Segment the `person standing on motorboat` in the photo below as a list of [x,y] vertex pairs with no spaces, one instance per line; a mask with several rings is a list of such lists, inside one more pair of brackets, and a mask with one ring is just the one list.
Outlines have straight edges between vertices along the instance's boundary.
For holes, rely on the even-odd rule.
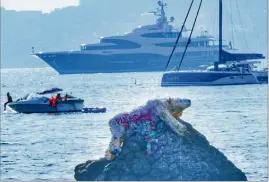
[[62,100],[62,98],[59,92],[56,97],[56,101]]
[[64,97],[65,102],[68,98],[67,92]]
[[56,107],[56,98],[53,96],[52,96],[49,101],[50,106],[55,107]]
[[58,101],[62,100],[60,93],[58,93],[55,98],[53,95],[49,102],[51,106],[56,108],[57,104]]
[[4,103],[4,112],[6,109],[6,105],[9,103],[13,102],[12,97],[11,97],[9,92],[7,92],[7,101],[8,102]]

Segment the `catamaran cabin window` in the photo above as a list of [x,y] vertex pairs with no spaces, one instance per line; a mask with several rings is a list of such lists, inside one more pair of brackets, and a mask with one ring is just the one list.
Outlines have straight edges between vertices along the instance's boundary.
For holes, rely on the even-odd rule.
[[209,41],[208,44],[210,46],[214,46],[215,45],[214,41]]

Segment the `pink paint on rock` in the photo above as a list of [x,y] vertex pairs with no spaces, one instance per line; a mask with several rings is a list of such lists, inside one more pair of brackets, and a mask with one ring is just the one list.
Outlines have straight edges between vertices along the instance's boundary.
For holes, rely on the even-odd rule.
[[121,117],[117,118],[116,121],[117,123],[122,125],[125,128],[129,128],[131,122],[136,124],[136,125],[143,120],[146,120],[151,122],[151,124],[155,124],[154,123],[150,110],[149,110],[144,114],[139,115],[137,114],[132,115],[128,114],[125,114]]

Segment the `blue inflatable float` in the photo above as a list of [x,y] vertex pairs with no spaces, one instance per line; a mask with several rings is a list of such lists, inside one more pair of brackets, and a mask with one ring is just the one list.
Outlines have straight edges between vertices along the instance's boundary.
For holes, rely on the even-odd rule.
[[106,108],[83,108],[82,113],[105,113],[106,112]]

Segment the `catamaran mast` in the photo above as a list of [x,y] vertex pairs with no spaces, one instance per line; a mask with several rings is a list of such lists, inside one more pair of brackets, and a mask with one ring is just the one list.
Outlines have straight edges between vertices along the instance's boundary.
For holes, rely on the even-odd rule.
[[222,63],[222,59],[223,61],[222,56],[222,0],[219,0],[219,57],[218,62],[215,62],[214,65],[214,69],[217,70],[218,70],[218,64]]

